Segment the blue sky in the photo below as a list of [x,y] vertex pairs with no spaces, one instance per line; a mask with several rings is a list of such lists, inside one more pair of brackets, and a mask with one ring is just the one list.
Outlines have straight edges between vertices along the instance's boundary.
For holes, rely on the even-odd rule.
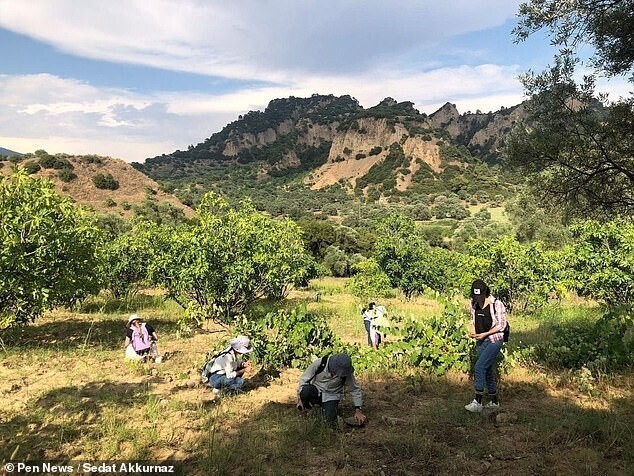
[[524,99],[518,75],[530,68],[540,70],[550,62],[553,52],[545,38],[536,37],[516,46],[511,36],[518,0],[389,0],[207,0],[98,0],[31,2],[20,0],[0,0],[0,146],[22,152],[43,148],[50,152],[95,153],[134,162],[200,142],[248,110],[262,110],[272,98],[321,94],[350,94],[368,108],[388,96],[413,101],[421,112],[431,113],[447,101],[455,103],[460,111],[487,111],[515,105]]

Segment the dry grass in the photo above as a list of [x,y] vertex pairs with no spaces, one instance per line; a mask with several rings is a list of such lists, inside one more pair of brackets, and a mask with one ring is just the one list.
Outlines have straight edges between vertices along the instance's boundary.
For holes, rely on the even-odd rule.
[[[153,459],[178,461],[184,474],[341,474],[346,475],[369,474],[509,474],[520,475],[549,474],[633,474],[633,375],[623,375],[598,381],[592,397],[556,373],[517,368],[502,381],[503,411],[498,421],[466,413],[462,407],[471,397],[471,383],[466,375],[457,374],[438,379],[407,371],[397,374],[360,375],[369,422],[366,427],[331,432],[314,417],[298,414],[294,407],[298,370],[286,370],[278,378],[255,377],[247,393],[215,399],[211,391],[196,384],[204,354],[230,335],[225,330],[213,326],[187,338],[177,338],[179,309],[151,297],[138,300],[136,307],[159,329],[161,350],[173,354],[164,364],[132,365],[121,360],[125,317],[133,310],[103,302],[87,308],[93,313],[52,312],[31,327],[3,335],[5,348],[0,353],[0,459],[51,459],[100,460]],[[341,281],[316,283],[306,296],[294,295],[299,300],[328,285],[333,291],[308,304],[330,314],[335,329],[348,340],[363,342],[364,333],[354,298],[341,294]],[[424,316],[435,310],[426,300],[407,303],[396,300],[387,302],[389,308]],[[525,317],[522,330],[527,336],[540,327]],[[342,408],[347,415],[351,410],[347,403]]]

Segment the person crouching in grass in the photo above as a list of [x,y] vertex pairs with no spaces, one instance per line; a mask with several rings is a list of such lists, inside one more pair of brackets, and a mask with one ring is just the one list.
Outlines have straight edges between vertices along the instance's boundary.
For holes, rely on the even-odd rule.
[[127,322],[127,330],[124,343],[125,353],[125,358],[132,360],[152,359],[157,363],[161,362],[161,358],[158,352],[157,344],[158,336],[153,326],[145,322],[141,317],[136,314],[132,314]]
[[344,387],[347,387],[351,395],[355,411],[353,419],[355,424],[362,425],[366,422],[366,416],[361,412],[362,400],[361,390],[355,379],[351,359],[348,354],[341,353],[315,360],[301,376],[299,380],[297,410],[304,411],[311,409],[313,405],[321,405],[323,416],[326,423],[331,426],[336,427],[338,406],[344,394]]

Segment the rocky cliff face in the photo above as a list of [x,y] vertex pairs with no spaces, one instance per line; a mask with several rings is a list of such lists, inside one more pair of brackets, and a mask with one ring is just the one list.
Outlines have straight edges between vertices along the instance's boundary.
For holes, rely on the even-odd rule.
[[172,174],[186,177],[190,169],[209,167],[213,163],[244,167],[257,163],[258,178],[266,179],[267,174],[275,172],[277,177],[284,171],[302,170],[309,172],[304,182],[313,188],[321,188],[339,182],[347,182],[353,186],[373,168],[384,162],[393,144],[398,144],[404,158],[395,165],[396,189],[403,190],[410,186],[417,170],[425,163],[432,172],[439,173],[444,169],[439,145],[446,143],[467,146],[473,154],[484,159],[495,160],[503,143],[504,136],[523,115],[523,106],[485,114],[478,112],[461,115],[454,104],[447,103],[430,116],[418,113],[410,102],[399,103],[388,97],[373,108],[362,109],[352,97],[319,96],[315,95],[309,98],[278,99],[271,102],[264,112],[250,112],[193,148],[148,160],[143,164],[134,164],[139,169],[155,179],[170,179]]

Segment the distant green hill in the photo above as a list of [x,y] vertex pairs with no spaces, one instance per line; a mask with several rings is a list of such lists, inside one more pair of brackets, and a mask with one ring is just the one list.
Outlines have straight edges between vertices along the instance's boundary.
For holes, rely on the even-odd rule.
[[[259,209],[275,214],[298,216],[318,214],[349,219],[355,210],[381,207],[388,203],[402,206],[415,215],[418,208],[421,219],[431,212],[437,197],[449,197],[451,203],[460,203],[463,207],[489,201],[500,204],[510,192],[516,179],[496,166],[504,137],[523,116],[523,105],[495,112],[459,114],[455,106],[448,103],[432,115],[420,114],[409,101],[399,102],[388,97],[372,108],[365,109],[351,96],[315,95],[308,98],[293,97],[272,100],[264,111],[251,111],[195,146],[154,157],[132,165],[173,192],[189,205],[195,204],[206,191],[213,190],[235,199],[250,197]],[[449,210],[445,217],[453,217]]]

